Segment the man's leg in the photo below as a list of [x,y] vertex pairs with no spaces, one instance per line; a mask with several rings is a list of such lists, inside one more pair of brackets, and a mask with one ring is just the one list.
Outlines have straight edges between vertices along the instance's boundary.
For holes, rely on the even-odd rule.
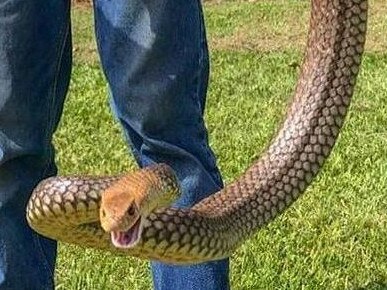
[[[223,185],[217,168],[214,156],[208,145],[207,134],[203,119],[203,115],[208,76],[208,54],[201,8],[198,0],[118,0],[114,1],[102,0],[95,0],[95,12],[97,39],[103,67],[111,89],[114,110],[125,131],[135,156],[140,166],[146,166],[152,163],[165,162],[175,169],[183,190],[183,197],[177,202],[177,206],[188,207],[217,190]],[[228,259],[194,266],[174,266],[156,262],[152,263],[154,285],[157,290],[175,289],[179,290],[202,289],[228,289]]]
[[56,249],[56,242],[37,235],[28,227],[25,217],[25,207],[31,191],[40,180],[56,173],[51,142],[52,135],[57,125],[61,112],[64,97],[67,89],[71,63],[71,51],[69,21],[69,0],[48,1],[28,0],[0,0],[0,289],[15,290],[31,290],[54,289],[53,280]]

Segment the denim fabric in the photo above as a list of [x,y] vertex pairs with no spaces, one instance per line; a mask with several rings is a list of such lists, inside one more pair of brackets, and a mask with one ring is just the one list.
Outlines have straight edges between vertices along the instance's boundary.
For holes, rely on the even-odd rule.
[[[223,186],[214,156],[208,145],[207,134],[202,117],[204,108],[208,77],[208,53],[200,3],[196,0],[94,0],[94,6],[97,41],[103,67],[110,88],[112,108],[124,131],[133,153],[141,167],[157,162],[165,162],[174,168],[182,184],[183,196],[175,205],[182,207],[190,206]],[[51,139],[59,120],[71,70],[71,38],[69,26],[69,0],[42,1],[32,0],[0,0],[0,289],[52,289],[56,244],[32,232],[25,223],[24,208],[32,188],[43,178],[56,174]],[[192,266],[176,266],[155,262],[151,264],[155,289],[163,290],[170,289],[228,289],[228,259]]]
[[69,1],[46,1],[44,5],[38,0],[0,0],[0,289],[31,290],[52,289],[56,247],[56,242],[38,236],[27,226],[25,218],[25,206],[31,191],[38,181],[45,177],[56,174],[56,169],[53,160],[53,151],[50,140],[60,117],[62,104],[69,81],[71,58],[71,46],[69,36]]

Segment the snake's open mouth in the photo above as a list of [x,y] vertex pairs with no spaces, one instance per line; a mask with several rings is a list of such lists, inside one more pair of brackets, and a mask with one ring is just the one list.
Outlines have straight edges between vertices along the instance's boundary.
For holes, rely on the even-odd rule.
[[136,245],[139,240],[141,236],[141,229],[142,231],[141,222],[141,218],[138,218],[138,219],[133,225],[130,229],[124,232],[120,231],[112,231],[111,234],[111,240],[114,246],[118,248],[130,248]]

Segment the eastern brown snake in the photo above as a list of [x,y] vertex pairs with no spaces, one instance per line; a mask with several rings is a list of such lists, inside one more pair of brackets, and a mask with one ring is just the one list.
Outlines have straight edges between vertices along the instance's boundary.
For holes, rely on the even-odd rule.
[[[203,200],[189,209],[177,209],[165,207],[153,209],[141,216],[141,231],[135,246],[124,249],[113,247],[109,234],[101,229],[99,217],[99,208],[102,192],[121,177],[53,177],[41,182],[32,194],[27,210],[27,218],[31,226],[41,234],[58,240],[112,251],[116,253],[175,263],[192,263],[220,259],[229,255],[244,241],[259,229],[271,221],[293,203],[305,190],[320,170],[334,145],[344,121],[353,93],[365,44],[368,0],[311,0],[311,17],[306,52],[292,103],[289,107],[285,120],[266,152],[242,176],[219,192]],[[141,178],[133,178],[127,189],[138,188],[144,194],[149,186],[153,186],[152,198],[165,198],[164,191],[172,200],[176,193],[173,183],[173,175],[167,167],[160,165],[136,173]],[[113,228],[110,224],[105,228]]]

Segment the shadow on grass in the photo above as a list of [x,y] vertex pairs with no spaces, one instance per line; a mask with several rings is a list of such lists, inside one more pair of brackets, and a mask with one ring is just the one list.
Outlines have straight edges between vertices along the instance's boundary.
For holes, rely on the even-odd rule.
[[370,282],[366,285],[362,287],[359,287],[353,289],[355,290],[386,290],[387,288],[387,283],[383,278],[383,281],[374,281]]

